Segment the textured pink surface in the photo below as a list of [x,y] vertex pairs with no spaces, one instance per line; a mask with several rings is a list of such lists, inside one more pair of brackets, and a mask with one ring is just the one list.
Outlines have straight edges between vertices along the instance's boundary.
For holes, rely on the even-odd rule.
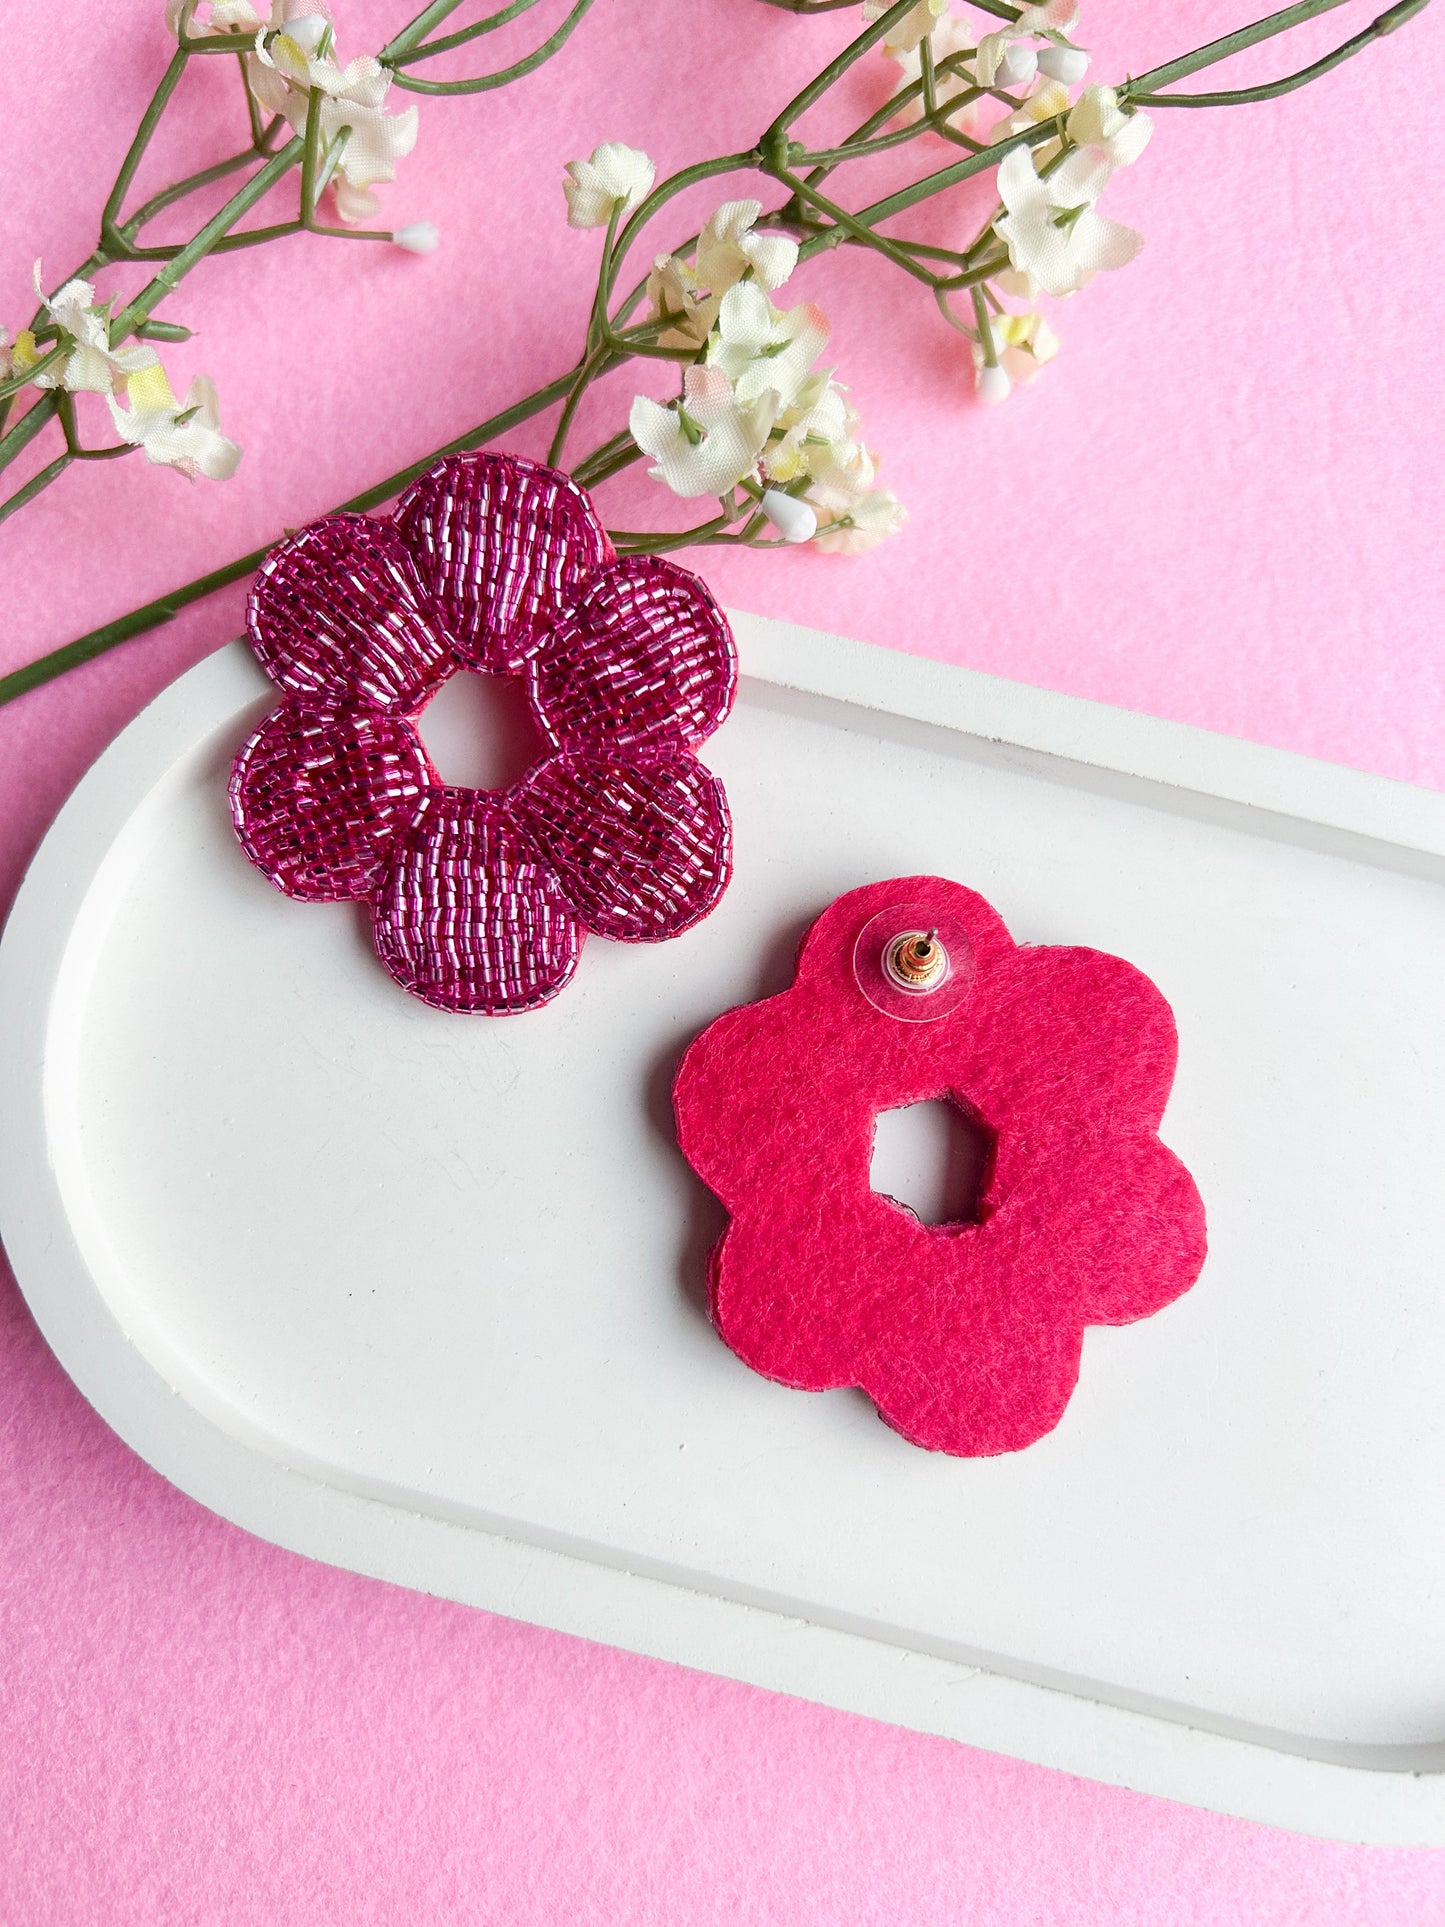
[[[7,1285],[0,1313],[0,1920],[63,1924],[508,1921],[783,1927],[1240,1927],[1424,1927],[1445,1915],[1445,1853],[1368,1851],[1284,1837],[605,1651],[310,1565],[218,1523],[134,1461],[71,1390]],[[882,267],[829,259],[799,287],[829,311],[837,362],[914,520],[892,547],[858,566],[799,556],[707,558],[707,579],[731,602],[1424,781],[1445,781],[1438,195],[1430,80],[1445,59],[1445,10],[1437,5],[1404,33],[1300,96],[1232,116],[1176,115],[1110,200],[1149,237],[1143,258],[1063,309],[1064,354],[1029,393],[991,416],[970,406],[962,343]],[[746,141],[848,17],[806,23],[743,0],[606,0],[564,61],[501,97],[423,104],[421,139],[387,203],[393,219],[437,218],[445,250],[425,261],[349,247],[280,247],[208,267],[174,311],[202,332],[169,363],[218,377],[227,427],[248,449],[236,481],[210,489],[132,464],[96,465],[4,531],[1,646],[6,666],[315,515],[565,364],[583,320],[596,241],[561,224],[560,165],[605,137],[646,143],[664,165]],[[0,65],[6,172],[0,215],[0,315],[19,320],[35,253],[59,274],[88,251],[94,214],[165,52],[159,0],[75,0]],[[0,716],[0,896],[8,897],[47,820],[91,758],[151,693],[242,626],[236,591]],[[1109,0],[1087,25],[1105,72],[1142,65],[1249,17],[1244,0]],[[216,153],[211,73],[181,120],[186,154]],[[1375,10],[1353,5],[1312,30],[1301,58]],[[347,19],[384,21],[394,9],[358,0]]]
[[[715,906],[731,875],[731,823],[723,787],[692,753],[730,711],[738,667],[730,627],[705,584],[665,556],[617,557],[586,492],[566,475],[525,458],[486,449],[438,462],[402,497],[393,516],[329,515],[274,546],[260,567],[246,609],[250,643],[285,698],[236,753],[230,785],[232,817],[245,854],[283,893],[304,901],[369,901],[376,954],[403,988],[441,1010],[498,1015],[526,1012],[550,1000],[571,980],[586,931],[624,942],[660,942],[695,924]],[[416,725],[426,705],[458,670],[517,677],[549,752],[510,787],[484,790],[445,787],[431,765]]]
[[[729,1227],[709,1258],[710,1311],[721,1337],[757,1372],[803,1390],[861,1386],[887,1422],[915,1444],[956,1455],[983,1456],[1024,1449],[1057,1425],[1077,1381],[1085,1326],[1128,1323],[1159,1310],[1194,1283],[1206,1254],[1203,1206],[1189,1172],[1157,1136],[1178,1058],[1172,1011],[1152,982],[1124,960],[1087,948],[1016,946],[992,905],[955,881],[924,876],[881,881],[847,893],[823,912],[802,941],[794,984],[777,996],[724,1013],[688,1047],[673,1090],[681,1149],[730,1214]],[[870,1184],[875,1121],[879,1113],[944,1098],[968,1109],[993,1143],[975,1221],[930,1227]],[[938,1021],[903,1021],[862,994],[854,965],[870,927],[886,946],[916,922],[948,929],[952,964],[971,969],[966,995]],[[889,906],[911,906],[887,928]]]

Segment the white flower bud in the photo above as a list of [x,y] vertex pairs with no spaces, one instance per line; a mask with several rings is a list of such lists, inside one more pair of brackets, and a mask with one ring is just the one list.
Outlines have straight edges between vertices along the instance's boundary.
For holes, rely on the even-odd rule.
[[435,224],[429,221],[421,221],[408,224],[401,229],[394,231],[391,238],[394,244],[407,251],[420,255],[426,255],[435,251],[439,245],[440,233]]
[[1041,50],[1038,56],[1038,68],[1046,76],[1067,86],[1073,86],[1082,79],[1090,64],[1090,56],[1082,50],[1051,45]]
[[326,15],[318,12],[305,14],[286,23],[283,31],[307,54],[315,53],[331,24]]
[[775,489],[764,491],[759,505],[763,513],[788,543],[806,543],[817,533],[817,517],[813,508],[806,502]]
[[1012,381],[1003,366],[985,364],[977,369],[975,379],[976,392],[979,400],[983,405],[991,407],[1000,405],[1008,399],[1012,390]]
[[1000,59],[994,77],[995,85],[1005,89],[1020,86],[1033,79],[1039,67],[1039,56],[1034,50],[1015,43],[1011,43],[1006,46]]

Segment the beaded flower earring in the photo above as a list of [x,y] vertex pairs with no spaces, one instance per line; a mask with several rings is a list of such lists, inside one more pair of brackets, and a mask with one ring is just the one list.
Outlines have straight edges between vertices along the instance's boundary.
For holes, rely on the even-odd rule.
[[[406,492],[391,519],[339,514],[307,527],[274,550],[262,567],[247,610],[251,644],[284,698],[237,755],[230,790],[234,826],[247,855],[285,894],[306,901],[367,901],[378,957],[405,990],[443,1010],[499,1014],[529,1010],[553,998],[572,977],[586,931],[622,942],[656,942],[677,935],[711,911],[730,879],[732,830],[723,787],[694,754],[730,711],[738,673],[732,633],[707,588],[687,571],[654,556],[618,559],[586,493],[567,476],[518,457],[476,453],[441,462]],[[417,730],[417,716],[447,679],[463,669],[519,678],[548,753],[506,791],[452,787],[438,777]]]

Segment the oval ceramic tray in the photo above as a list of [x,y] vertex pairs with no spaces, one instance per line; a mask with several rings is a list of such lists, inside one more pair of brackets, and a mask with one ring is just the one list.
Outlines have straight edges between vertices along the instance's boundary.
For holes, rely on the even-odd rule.
[[[239,645],[193,669],[122,736],[80,786],[35,860],[0,951],[0,1227],[24,1291],[59,1358],[104,1417],[166,1477],[252,1531],[320,1558],[513,1615],[1097,1777],[1293,1827],[1359,1838],[1445,1843],[1445,1520],[1445,1307],[1439,1287],[1445,1238],[1445,797],[820,635],[739,617],[745,676],[738,710],[707,754],[727,784],[737,823],[738,878],[711,920],[661,948],[589,944],[576,983],[546,1011],[502,1021],[441,1015],[405,997],[375,963],[354,909],[286,902],[243,860],[225,818],[226,765],[269,693]],[[712,1335],[702,1308],[703,1262],[719,1216],[674,1149],[668,1086],[680,1050],[719,1010],[785,985],[797,936],[832,897],[861,882],[934,871],[981,889],[1023,941],[1094,944],[1139,963],[1175,1005],[1182,1059],[1163,1134],[1195,1172],[1210,1212],[1211,1256],[1197,1288],[1149,1322],[1087,1335],[1081,1384],[1058,1430],[1021,1455],[972,1463],[924,1455],[881,1425],[858,1393],[796,1394],[752,1376]]]

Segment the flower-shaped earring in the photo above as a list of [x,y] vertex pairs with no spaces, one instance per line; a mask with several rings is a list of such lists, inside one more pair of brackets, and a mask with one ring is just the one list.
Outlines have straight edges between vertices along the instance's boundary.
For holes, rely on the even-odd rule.
[[[585,492],[567,476],[522,459],[484,453],[441,462],[403,496],[392,519],[335,515],[302,530],[267,557],[248,603],[252,647],[285,698],[237,755],[231,782],[232,816],[245,853],[285,894],[307,901],[369,901],[377,953],[399,984],[428,1003],[448,1011],[517,1012],[545,1003],[572,978],[585,931],[628,943],[676,936],[711,910],[730,878],[731,824],[722,787],[692,753],[726,718],[736,687],[736,657],[729,627],[707,589],[691,574],[658,557],[617,558]],[[449,787],[437,777],[416,729],[417,713],[459,668],[519,677],[550,753],[507,791]]]
[[[1176,1031],[1168,1003],[1146,976],[1119,958],[1085,948],[1016,946],[996,912],[976,893],[938,877],[913,877],[856,890],[834,902],[806,935],[791,989],[718,1018],[686,1051],[674,1088],[679,1141],[687,1160],[723,1203],[731,1221],[709,1264],[712,1321],[729,1346],[760,1374],[803,1390],[861,1386],[889,1424],[914,1443],[953,1455],[991,1455],[1027,1447],[1059,1422],[1077,1379],[1085,1326],[1128,1323],[1159,1310],[1194,1283],[1205,1257],[1204,1210],[1190,1173],[1156,1135],[1175,1072]],[[973,1221],[931,1226],[871,1187],[870,1164],[879,1113],[942,1098],[971,1113],[992,1143],[988,1171]]]

